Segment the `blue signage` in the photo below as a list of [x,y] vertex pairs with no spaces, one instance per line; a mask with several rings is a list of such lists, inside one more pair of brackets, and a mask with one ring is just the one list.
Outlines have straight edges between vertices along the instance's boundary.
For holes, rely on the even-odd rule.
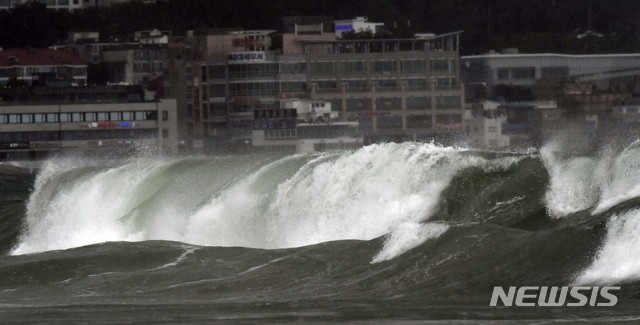
[[336,25],[335,29],[338,30],[352,30],[353,28],[351,24],[346,24],[348,25]]

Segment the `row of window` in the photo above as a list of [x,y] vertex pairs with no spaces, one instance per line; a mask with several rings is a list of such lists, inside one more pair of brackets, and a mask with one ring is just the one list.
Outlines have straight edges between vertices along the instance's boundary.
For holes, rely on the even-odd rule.
[[[371,98],[363,97],[365,98],[350,98],[346,99],[346,107],[348,111],[368,111],[372,109],[372,102]],[[459,96],[436,96],[435,109],[461,109],[461,100]],[[402,102],[400,97],[391,97],[389,98],[376,98],[375,101],[377,110],[402,110]],[[409,110],[432,109],[431,97],[406,97],[406,108]]]
[[[532,66],[522,67],[500,68],[497,69],[497,78],[500,80],[536,79],[536,68]],[[570,68],[567,66],[552,66],[548,67],[540,67],[540,78],[561,78],[568,77],[570,73]]]
[[106,129],[102,130],[65,131],[56,132],[50,131],[26,132],[0,132],[0,143],[22,143],[38,141],[61,141],[84,140],[128,139],[150,138],[157,137],[157,130],[153,129]]
[[443,59],[434,59],[426,61],[421,59],[403,60],[398,61],[394,60],[378,60],[370,61],[368,65],[365,60],[344,61],[340,62],[330,61],[323,61],[311,62],[309,65],[310,73],[317,76],[324,75],[335,75],[339,70],[346,75],[363,75],[368,73],[373,74],[391,75],[398,72],[405,74],[419,73],[421,74],[425,73],[429,70],[433,73],[456,73],[456,60],[452,58],[445,58]]
[[[428,60],[419,59],[399,60],[375,60],[368,62],[364,60],[352,60],[339,62],[333,61],[319,61],[309,63],[309,71],[314,75],[334,75],[340,70],[343,74],[352,75],[366,74],[368,72],[372,74],[393,74],[399,71],[404,74],[419,73],[426,73],[428,70],[435,73],[456,73],[456,59],[450,58],[441,58]],[[303,62],[289,63],[240,64],[228,65],[228,73],[230,78],[276,77],[279,74],[304,74],[307,70],[307,64]],[[215,79],[226,78],[225,65],[214,65],[207,67],[203,67],[204,82],[208,78]]]
[[296,130],[294,129],[286,129],[284,130],[269,130],[265,131],[265,140],[283,139],[287,139],[296,138]]
[[132,121],[157,120],[157,111],[138,111],[136,112],[126,111],[124,112],[89,112],[67,113],[40,113],[8,114],[0,114],[0,124],[38,123],[80,122],[96,122],[119,121]]

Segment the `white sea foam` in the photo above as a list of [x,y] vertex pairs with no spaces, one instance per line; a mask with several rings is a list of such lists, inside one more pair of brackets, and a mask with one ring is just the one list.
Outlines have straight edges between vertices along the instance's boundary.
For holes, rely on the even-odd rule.
[[108,241],[174,240],[191,244],[213,246],[240,246],[258,248],[287,248],[345,239],[369,240],[387,234],[384,246],[374,261],[388,260],[447,230],[446,224],[425,222],[431,217],[443,191],[458,172],[465,168],[474,166],[489,170],[509,167],[520,158],[508,157],[488,160],[460,149],[426,144],[405,143],[374,145],[353,152],[289,157],[267,163],[255,162],[259,168],[241,166],[239,158],[229,159],[226,164],[214,159],[198,161],[199,170],[181,160],[136,162],[117,167],[80,171],[74,161],[53,162],[46,165],[36,181],[35,189],[29,201],[25,231],[13,253],[21,254],[68,248]]
[[580,274],[575,281],[578,285],[589,284],[611,284],[640,279],[640,210],[634,209],[618,215],[614,215],[609,221],[607,225],[607,232],[603,247],[598,252],[593,263]]
[[636,141],[624,149],[618,152],[608,149],[603,151],[596,157],[563,157],[562,148],[555,143],[546,144],[540,151],[541,157],[550,176],[550,180],[545,197],[545,205],[550,214],[556,218],[563,217],[582,210],[593,209],[592,214],[598,214],[620,203],[633,198],[640,197],[640,142]]

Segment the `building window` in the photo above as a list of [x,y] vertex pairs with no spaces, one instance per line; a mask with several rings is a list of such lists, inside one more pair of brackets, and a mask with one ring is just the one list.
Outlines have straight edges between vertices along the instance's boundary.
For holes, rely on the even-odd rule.
[[109,116],[110,121],[120,121],[121,119],[121,113],[119,112],[111,112],[110,111]]
[[440,96],[436,97],[436,108],[439,109],[457,109],[461,108],[461,101],[459,96]]
[[401,129],[402,127],[402,117],[400,116],[378,116],[377,119],[377,128],[382,129]]
[[30,114],[21,114],[21,122],[24,123],[33,123],[33,116]]
[[406,116],[406,118],[407,128],[412,129],[420,129],[431,128],[432,126],[432,116],[430,115],[408,115],[410,116]]
[[401,110],[402,108],[402,102],[400,97],[394,97],[390,98],[377,98],[376,101],[376,110]]
[[431,109],[431,97],[407,97],[406,100],[406,106],[407,110],[416,110]]
[[346,101],[346,110],[349,111],[364,111],[371,110],[371,100],[372,99],[364,97],[366,98],[348,98]]
[[58,122],[58,114],[50,113],[48,115],[47,113],[46,119],[48,123],[53,123]]
[[535,68],[533,67],[523,67],[519,68],[512,68],[511,71],[511,79],[534,79],[535,77]]
[[313,75],[334,75],[336,72],[335,66],[335,62],[311,62],[310,65],[310,73]]
[[462,116],[459,114],[451,114],[447,115],[437,115],[436,118],[436,124],[440,126],[456,126],[461,124],[462,120]]
[[421,60],[402,60],[401,63],[401,70],[403,74],[420,73],[424,73],[425,71],[424,66],[424,62]]
[[167,121],[169,119],[168,115],[169,117],[168,111],[162,111],[162,119],[163,121]]
[[435,59],[431,60],[431,71],[434,72],[454,72],[454,70],[452,66],[453,64],[452,63],[453,59]]
[[374,74],[378,74],[389,75],[394,74],[396,70],[395,61],[391,60],[380,60],[376,61],[372,61],[372,73]]
[[46,114],[34,114],[34,122],[37,123],[45,123],[46,121]]
[[306,73],[306,63],[301,62],[303,63],[284,63],[280,65],[282,74],[301,74]]
[[509,79],[509,69],[505,68],[498,68],[497,71],[497,78],[500,80],[504,80]]
[[544,78],[559,78],[568,77],[569,75],[569,67],[567,66],[556,66],[554,67],[542,67],[540,73],[541,71],[541,77]]
[[361,61],[346,61],[342,62],[342,73],[347,75],[360,74],[364,74],[366,71],[365,66],[365,62],[360,60]]

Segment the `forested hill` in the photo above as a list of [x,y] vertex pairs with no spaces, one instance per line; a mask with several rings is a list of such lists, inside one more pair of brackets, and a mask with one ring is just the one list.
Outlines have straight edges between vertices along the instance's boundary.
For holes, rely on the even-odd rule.
[[[464,29],[462,54],[478,54],[509,47],[517,47],[522,52],[603,53],[626,52],[640,52],[640,1],[634,0],[367,0],[177,0],[150,2],[136,1],[101,9],[91,8],[73,12],[47,10],[43,5],[35,3],[0,12],[0,46],[5,48],[18,47],[43,47],[63,42],[69,31],[99,31],[105,40],[125,37],[135,31],[155,28],[172,30],[178,35],[189,29],[208,28],[282,29],[282,18],[286,16],[307,15],[323,15],[338,19],[348,19],[357,16],[367,16],[372,22],[384,22],[389,29],[401,36],[413,32],[429,32],[440,33]],[[603,36],[577,38],[589,28]]]

